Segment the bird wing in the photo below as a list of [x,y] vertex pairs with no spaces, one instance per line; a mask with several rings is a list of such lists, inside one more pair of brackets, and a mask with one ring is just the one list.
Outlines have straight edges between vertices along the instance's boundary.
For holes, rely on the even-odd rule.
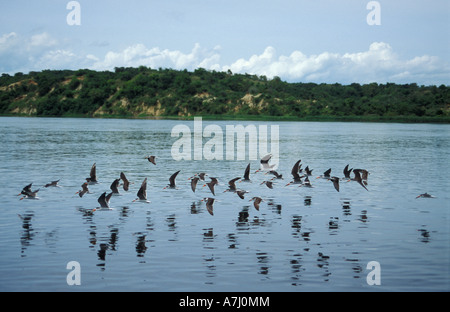
[[331,179],[336,190],[339,192],[339,179],[340,178],[334,177]]
[[244,179],[249,180],[250,166],[250,162],[246,168],[244,175]]
[[236,187],[235,182],[240,179],[240,177],[236,177],[238,178],[235,178],[229,181],[228,183],[230,187],[234,188]]
[[141,185],[140,189],[138,191],[137,195],[139,198],[140,199],[145,200],[147,197],[146,193],[147,183],[147,178],[145,178]]
[[301,161],[302,160],[298,160],[294,165],[291,171],[292,176],[293,174],[294,179],[299,179],[300,177],[298,173],[299,169],[299,165]]
[[268,154],[266,155],[260,160],[261,164],[267,164],[270,160],[272,156],[272,154]]
[[172,175],[169,179],[170,183],[171,186],[175,186],[175,179],[178,174],[180,171],[178,171],[173,174]]
[[108,207],[108,205],[106,201],[106,192],[103,193],[103,195],[102,193],[98,199],[98,201],[101,207]]
[[96,180],[96,164],[95,162],[91,168],[90,172],[90,176],[91,180]]
[[193,192],[195,192],[196,186],[198,182],[199,178],[195,177],[192,179],[191,180],[191,188]]
[[206,207],[208,211],[212,216],[213,214],[213,208],[214,198],[208,198],[206,205]]

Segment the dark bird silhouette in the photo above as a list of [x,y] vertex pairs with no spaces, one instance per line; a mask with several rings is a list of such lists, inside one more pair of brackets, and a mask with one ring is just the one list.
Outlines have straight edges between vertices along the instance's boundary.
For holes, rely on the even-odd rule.
[[306,176],[304,181],[303,182],[300,186],[301,187],[313,187],[311,184],[310,180],[309,180],[308,176]]
[[253,201],[253,202],[255,209],[259,211],[260,207],[260,204],[262,200],[262,198],[258,197],[254,197],[248,201]]
[[271,189],[273,189],[273,182],[269,181],[264,181],[259,185],[266,184],[267,187]]
[[198,177],[192,177],[191,180],[191,188],[194,193],[195,193],[196,187],[197,184],[200,178]]
[[147,160],[154,165],[156,165],[156,156],[150,155],[146,157]]
[[123,189],[126,191],[130,190],[129,189],[130,182],[129,181],[123,172],[121,172],[120,175],[120,179],[122,180],[123,184]]
[[44,187],[55,187],[59,186],[57,185],[60,180],[55,180],[57,181],[51,181],[51,182],[44,185]]
[[27,186],[22,190],[21,194],[24,195],[24,196],[19,199],[21,200],[25,198],[32,199],[38,199],[37,194],[39,191],[39,189],[38,189],[34,191],[31,190],[31,184]]
[[206,197],[201,200],[206,202],[206,207],[208,212],[212,215],[213,215],[213,205],[215,200],[214,198]]
[[82,186],[81,184],[82,190],[80,190],[74,194],[78,194],[81,198],[84,194],[89,193],[88,184],[86,181],[84,184],[83,182]]
[[344,169],[343,171],[344,175],[344,178],[349,179],[350,179],[350,174],[353,169],[354,168],[348,169],[349,167],[349,165],[347,164]]
[[175,188],[176,186],[175,180],[180,171],[180,170],[171,175],[171,177],[169,179],[169,185],[165,187],[164,188],[164,189],[169,188]]
[[237,190],[236,193],[241,199],[244,199],[245,195],[247,192],[248,191],[241,190]]
[[116,179],[111,183],[110,188],[111,189],[113,194],[119,194],[119,190],[118,190],[120,179]]
[[267,173],[275,175],[274,176],[274,178],[278,179],[282,179],[282,174],[279,174],[277,171],[271,170]]
[[421,194],[415,197],[417,198],[415,199],[420,198],[434,198],[436,197],[432,195],[427,193],[422,193],[424,194]]
[[147,178],[145,178],[142,183],[139,190],[138,190],[137,194],[138,198],[133,201],[133,202],[137,200],[146,201],[147,199],[147,191],[146,193],[147,187]]
[[364,184],[361,177],[360,172],[360,171],[355,169],[353,170],[354,176],[355,177],[349,180],[354,181],[355,181],[359,183],[362,187],[368,191],[368,190]]
[[324,172],[323,175],[318,176],[317,178],[322,178],[327,179],[331,178],[330,173],[331,175],[331,168],[330,168]]
[[312,174],[313,169],[309,169],[309,167],[308,165],[305,169],[305,172],[307,176],[311,176]]
[[237,189],[235,182],[239,180],[240,178],[241,180],[241,177],[237,177],[232,179],[228,182],[229,188],[229,189],[225,191],[231,191],[235,192]]
[[329,179],[333,182],[333,184],[335,189],[339,192],[339,178],[334,176]]
[[86,178],[86,180],[89,184],[93,184],[98,183],[96,175],[96,164],[95,162],[91,168],[90,173],[90,177]]
[[354,172],[356,171],[360,173],[362,182],[365,184],[363,185],[368,185],[368,178],[369,172],[367,170],[363,169],[353,169],[353,173]]
[[215,193],[214,188],[217,183],[218,185],[218,181],[217,178],[211,177],[211,181],[203,185],[203,187],[207,185],[209,188],[212,194],[215,195]]
[[111,197],[113,193],[109,193],[107,196],[105,191],[104,193],[102,193],[98,199],[98,203],[99,203],[101,208],[109,208],[109,202]]
[[31,192],[32,192],[31,187],[32,187],[32,183],[29,184],[24,187],[23,188],[21,192],[22,193],[20,193],[16,196],[22,195],[26,195]]
[[291,173],[293,177],[293,181],[292,181],[285,185],[287,186],[291,184],[297,184],[302,182],[301,179],[302,177],[299,175],[300,165],[301,160],[298,160],[294,165],[291,171]]
[[243,181],[250,181],[250,176],[249,178],[250,170],[250,163],[249,163],[245,170],[244,174],[244,178]]

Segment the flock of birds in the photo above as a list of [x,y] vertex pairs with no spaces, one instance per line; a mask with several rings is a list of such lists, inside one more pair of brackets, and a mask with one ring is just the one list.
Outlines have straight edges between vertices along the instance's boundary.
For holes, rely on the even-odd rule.
[[[327,170],[321,175],[317,176],[316,179],[324,179],[332,182],[335,190],[339,193],[340,181],[355,181],[367,191],[368,179],[369,171],[365,169],[352,169],[347,164],[343,170],[344,177],[331,176],[331,168]],[[111,192],[104,192],[99,196],[98,201],[100,208],[110,208],[109,203],[112,195],[119,194],[119,187],[122,186],[124,191],[128,191],[130,182],[122,171],[120,177],[114,180],[110,186]],[[313,169],[308,166],[303,170],[301,160],[298,160],[292,168],[291,173],[293,179],[284,186],[296,184],[302,187],[312,187],[309,177],[311,177]],[[273,155],[269,154],[260,159],[260,169],[256,170],[255,173],[263,171],[274,176],[270,179],[264,180],[261,184],[265,184],[267,188],[273,189],[273,179],[283,179],[283,175],[274,170],[275,164],[270,164],[271,156]],[[207,173],[201,172],[194,175],[189,178],[192,191],[195,193],[199,181],[205,181],[203,187],[208,186],[211,193],[215,196],[215,187],[219,182],[217,178],[213,177],[209,177],[210,181],[206,182]],[[237,177],[228,181],[228,189],[223,192],[234,192],[243,200],[247,191],[240,189],[236,186],[236,182],[250,181],[250,162],[245,169],[243,177]],[[90,193],[89,189],[89,185],[98,183],[96,172],[96,163],[94,163],[91,168],[89,176],[81,186],[82,189],[75,193],[82,197],[85,193]],[[25,186],[19,195],[24,195],[19,199],[38,199],[37,195],[39,189],[32,191],[32,183]],[[147,202],[147,177],[142,182],[137,194],[137,198],[132,202],[139,201]],[[213,197],[206,197],[202,199],[206,204],[207,211],[213,216],[213,206],[216,199]],[[181,170],[178,170],[169,177],[169,183],[164,189],[169,188],[176,189],[176,179]],[[255,209],[259,210],[263,198],[255,196],[250,199],[253,203]],[[46,187],[54,187],[58,186],[59,179],[43,185]],[[156,156],[151,155],[146,157],[149,162],[156,166]],[[417,195],[417,198],[430,198],[435,197],[427,193]],[[95,208],[86,212],[92,213],[98,209]],[[353,171],[353,177],[350,175]]]

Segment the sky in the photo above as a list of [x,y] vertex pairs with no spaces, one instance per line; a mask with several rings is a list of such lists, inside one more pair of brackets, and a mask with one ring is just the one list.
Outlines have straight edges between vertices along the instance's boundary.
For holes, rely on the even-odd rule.
[[340,83],[415,83],[422,85],[450,85],[450,0],[276,0],[121,0],[38,0],[0,1],[0,74],[11,74],[49,69],[73,69],[112,70],[116,67],[138,67],[165,68],[194,70],[199,67],[211,70],[264,75],[270,79],[276,76],[287,82]]

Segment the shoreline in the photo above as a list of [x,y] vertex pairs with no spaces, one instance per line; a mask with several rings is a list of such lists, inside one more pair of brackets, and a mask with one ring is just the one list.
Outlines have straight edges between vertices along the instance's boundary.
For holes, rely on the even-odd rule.
[[450,117],[432,117],[428,116],[424,117],[412,116],[310,116],[306,117],[286,116],[247,115],[201,115],[201,114],[194,116],[159,116],[143,115],[139,116],[121,115],[100,115],[90,116],[71,114],[60,116],[40,116],[24,114],[0,114],[0,117],[17,117],[40,118],[78,118],[82,119],[86,118],[91,119],[119,119],[142,120],[192,120],[196,117],[202,117],[203,120],[223,120],[246,121],[252,121],[305,122],[345,122],[390,123],[419,123],[442,124],[450,124]]

